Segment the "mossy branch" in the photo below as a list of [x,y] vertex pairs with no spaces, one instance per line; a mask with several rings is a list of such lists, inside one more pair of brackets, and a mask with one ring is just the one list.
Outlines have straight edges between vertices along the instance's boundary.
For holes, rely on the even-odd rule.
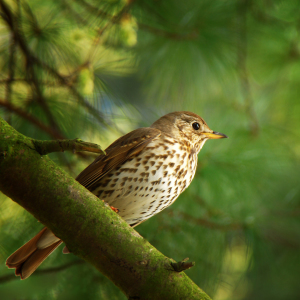
[[198,286],[189,279],[184,272],[179,273],[174,271],[171,264],[175,261],[166,257],[151,245],[113,211],[95,196],[77,182],[46,156],[42,156],[37,152],[32,140],[20,134],[0,118],[0,190],[32,214],[64,241],[70,251],[93,265],[113,282],[130,299],[211,299]]

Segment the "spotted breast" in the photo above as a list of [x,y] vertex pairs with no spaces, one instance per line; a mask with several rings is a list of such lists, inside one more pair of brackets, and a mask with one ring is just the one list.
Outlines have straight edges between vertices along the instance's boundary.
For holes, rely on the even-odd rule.
[[197,150],[192,149],[190,142],[186,140],[176,140],[168,134],[164,134],[154,139],[144,148],[143,152],[129,159],[106,175],[94,188],[92,192],[110,205],[119,209],[119,214],[128,224],[135,225],[151,217],[173,203],[176,199],[192,181],[195,173],[197,162]]

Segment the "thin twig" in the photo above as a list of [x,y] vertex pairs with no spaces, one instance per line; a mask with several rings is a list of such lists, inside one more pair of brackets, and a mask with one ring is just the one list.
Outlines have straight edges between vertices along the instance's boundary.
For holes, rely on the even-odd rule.
[[[86,60],[90,60],[90,58],[95,52],[96,48],[98,45],[105,31],[106,31],[113,25],[119,23],[122,18],[129,10],[135,1],[136,0],[132,0],[126,4],[117,15],[111,17],[108,21],[104,26],[104,27],[100,29],[99,27],[98,32],[98,33],[96,38],[88,54],[88,59]],[[98,14],[100,12],[101,15],[104,15],[104,12],[98,10]]]
[[183,212],[176,213],[178,216],[188,221],[211,229],[224,231],[237,230],[241,230],[245,228],[245,225],[241,223],[234,222],[227,224],[217,223],[213,221],[203,218],[197,218],[192,216],[188,214]]
[[[13,80],[14,76],[15,68],[15,56],[16,46],[14,36],[15,35],[11,34],[10,41],[9,55],[8,68],[8,78],[6,82],[6,93],[5,97],[7,102],[11,103],[12,85]],[[10,124],[11,124],[11,113],[8,114],[7,122]]]
[[63,76],[57,71],[55,69],[48,65],[44,62],[35,57],[33,57],[36,63],[46,70],[56,78],[63,86],[67,87],[78,100],[80,104],[86,108],[90,114],[98,120],[101,124],[112,125],[111,122],[106,119],[103,113],[99,111],[84,99],[84,98],[70,82]]
[[194,40],[198,38],[199,37],[199,33],[195,30],[190,32],[184,33],[169,32],[167,31],[152,27],[148,25],[141,23],[137,23],[139,28],[145,31],[147,31],[156,35],[175,40]]
[[[156,35],[171,39],[180,40],[194,40],[199,37],[199,33],[195,31],[184,33],[170,32],[160,29],[144,24],[140,22],[136,22],[138,28]],[[111,24],[115,24],[119,22],[123,18],[121,18],[124,13],[125,12],[120,12],[122,13],[119,18],[117,18],[110,14],[102,10],[101,10],[87,2],[83,0],[79,0],[78,3],[80,4],[91,13],[98,17],[102,17],[110,20]]]
[[186,258],[181,261],[176,263],[174,263],[172,261],[171,265],[174,270],[174,271],[178,272],[182,272],[183,271],[189,269],[195,265],[195,262],[188,262],[189,258]]
[[88,21],[83,18],[82,18],[81,14],[77,13],[70,4],[66,1],[61,1],[60,4],[61,6],[66,12],[65,16],[68,18],[69,18],[71,14],[72,16],[76,18],[71,19],[74,20],[74,19],[80,23],[87,26],[89,23]]
[[57,152],[72,151],[73,153],[81,151],[85,151],[89,152],[106,154],[104,150],[102,150],[100,146],[96,144],[87,142],[85,142],[77,138],[78,139],[66,140],[67,139],[61,140],[52,140],[48,141],[48,140],[44,141],[38,140],[32,140],[33,144],[34,144],[37,151],[40,155],[45,155],[49,153]]
[[26,67],[27,71],[26,73],[31,80],[28,80],[28,83],[32,85],[33,94],[36,93],[37,95],[36,99],[44,111],[46,115],[51,126],[59,135],[60,132],[52,114],[42,94],[40,87],[39,82],[36,76],[33,64],[34,61],[23,35],[21,32],[21,27],[17,23],[17,19],[11,11],[4,1],[1,0],[0,3],[3,11],[6,16],[4,19],[11,29],[13,36],[14,41],[19,44],[21,49],[25,55],[26,61]]
[[29,78],[28,80],[28,84],[33,83],[31,84],[32,88],[33,99],[36,99],[39,105],[40,105],[44,112],[47,118],[49,123],[53,129],[59,133],[60,132],[59,128],[51,111],[47,103],[44,98],[40,85],[40,83],[37,78],[34,70],[34,66],[30,64],[28,64],[28,68],[26,69],[30,72],[27,72],[28,76],[30,73],[31,77],[31,81]]
[[[0,98],[0,106],[4,107],[10,111],[18,115],[31,123],[40,129],[45,132],[50,136],[55,139],[60,139],[64,141],[65,137],[56,131],[55,131],[50,127],[44,124],[38,119],[34,116],[14,105]],[[89,157],[83,153],[78,153],[76,154],[85,159],[89,159]],[[71,171],[73,169],[72,168],[70,164],[64,160],[64,162],[68,167]]]
[[[34,64],[34,60],[32,60],[30,55],[26,57],[26,78],[32,90],[32,98],[36,100],[44,112],[47,119],[52,128],[58,132],[60,132],[59,127],[49,107],[47,102],[44,97],[40,81],[36,73]],[[36,27],[39,31],[39,24],[34,14],[33,14],[29,5],[26,5],[26,9],[30,12],[30,15],[33,20]],[[23,39],[25,44],[27,45],[27,42],[23,33],[21,25],[20,25],[14,30],[18,31],[18,35]],[[30,49],[27,49],[26,53],[29,53]],[[12,28],[16,28],[15,26]]]
[[[29,79],[21,78],[13,78],[10,80],[9,78],[5,78],[0,80],[0,84],[4,84],[6,85],[8,81],[12,82],[16,82],[27,83],[32,81],[28,78]],[[54,81],[41,81],[40,79],[39,83],[45,86],[51,87],[54,88],[61,88],[62,84]],[[71,76],[76,73],[78,69],[76,69],[72,74]],[[67,76],[70,77],[70,76],[71,75]]]
[[24,55],[25,55],[27,64],[34,64],[34,63],[48,72],[62,84],[69,89],[74,96],[78,99],[79,103],[87,109],[92,116],[96,119],[102,124],[106,124],[113,125],[109,121],[105,119],[104,115],[99,111],[95,109],[92,105],[87,102],[84,98],[68,80],[57,71],[53,68],[33,55],[27,45],[23,37],[20,33],[15,27],[14,22],[14,16],[13,14],[7,5],[3,0],[0,0],[0,4],[3,12],[4,12],[3,18],[10,28],[14,35],[15,39]]
[[64,139],[64,136],[59,133],[48,126],[44,124],[38,119],[34,116],[30,114],[18,107],[2,99],[0,99],[0,106],[4,107],[10,111],[15,113],[28,121],[33,124],[40,129],[45,132],[49,134],[52,138],[59,139]]

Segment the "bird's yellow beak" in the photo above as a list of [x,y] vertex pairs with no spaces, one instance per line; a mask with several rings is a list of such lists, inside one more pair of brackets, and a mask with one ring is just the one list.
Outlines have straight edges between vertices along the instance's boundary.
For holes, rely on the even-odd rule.
[[210,132],[203,132],[201,133],[207,137],[207,138],[212,139],[228,138],[225,134],[213,131],[214,132],[208,133]]

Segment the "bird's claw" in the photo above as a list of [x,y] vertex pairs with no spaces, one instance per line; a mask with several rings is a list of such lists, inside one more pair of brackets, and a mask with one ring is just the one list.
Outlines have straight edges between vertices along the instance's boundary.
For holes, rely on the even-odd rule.
[[119,209],[112,206],[110,206],[112,210],[116,212],[117,213],[119,213]]

